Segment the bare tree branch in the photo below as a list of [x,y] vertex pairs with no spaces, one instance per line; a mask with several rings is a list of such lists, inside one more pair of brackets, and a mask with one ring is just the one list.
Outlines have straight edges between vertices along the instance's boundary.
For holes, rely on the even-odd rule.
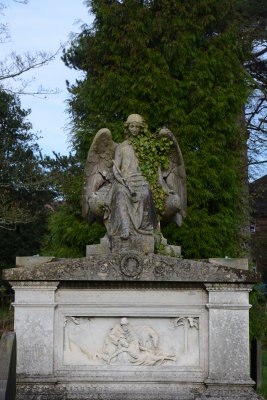
[[[32,70],[43,67],[55,59],[65,45],[61,45],[58,50],[53,53],[49,53],[42,51],[38,51],[34,53],[25,53],[21,55],[13,52],[3,60],[0,63],[0,83],[1,81],[0,89],[13,94],[39,96],[44,99],[47,94],[55,94],[59,93],[58,89],[52,90],[46,89],[41,86],[36,90],[29,90],[29,88],[34,79],[26,80],[22,78],[24,74]],[[8,25],[4,23],[0,23],[0,42],[4,43],[10,37],[8,29]],[[4,10],[8,7],[2,2],[0,2],[0,14],[4,15]],[[29,0],[12,0],[16,3],[23,4],[27,4]]]
[[267,52],[267,47],[266,45],[263,49],[255,53],[252,53],[256,56],[254,57],[259,57],[263,55]]
[[0,81],[8,79],[13,79],[18,77],[28,71],[34,69],[39,68],[47,64],[54,59],[61,49],[61,47],[53,54],[49,54],[45,52],[37,52],[33,55],[29,53],[25,53],[23,57],[19,55],[14,52],[11,53],[10,56],[3,61],[0,62]]
[[264,161],[259,161],[249,162],[248,164],[249,166],[254,165],[258,165],[267,163],[267,160],[262,160]]

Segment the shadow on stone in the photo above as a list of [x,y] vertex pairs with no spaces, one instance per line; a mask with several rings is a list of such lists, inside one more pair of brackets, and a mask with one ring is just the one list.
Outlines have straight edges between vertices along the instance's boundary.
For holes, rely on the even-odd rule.
[[0,400],[15,400],[16,394],[16,334],[13,332],[5,332],[2,337],[0,344]]

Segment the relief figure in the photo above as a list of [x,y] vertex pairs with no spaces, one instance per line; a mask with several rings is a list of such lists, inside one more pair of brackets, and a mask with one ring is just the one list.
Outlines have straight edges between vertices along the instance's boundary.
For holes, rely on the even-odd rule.
[[126,355],[126,360],[133,365],[159,365],[167,361],[175,361],[175,356],[161,351],[158,347],[159,340],[158,335],[150,326],[133,326],[129,323],[127,318],[122,318],[121,321],[114,326],[106,337],[102,352],[97,354],[97,356],[109,364],[117,363],[119,355],[124,354]]

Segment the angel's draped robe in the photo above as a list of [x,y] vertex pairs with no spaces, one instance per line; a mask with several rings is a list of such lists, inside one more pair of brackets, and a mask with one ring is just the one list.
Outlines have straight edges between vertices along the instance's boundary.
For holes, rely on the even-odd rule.
[[[106,211],[104,216],[104,220],[107,230],[108,236],[119,236],[124,233],[127,232],[133,235],[140,234],[152,234],[156,227],[156,213],[149,184],[146,179],[141,173],[138,167],[138,162],[133,148],[130,144],[127,140],[117,146],[114,160],[119,170],[118,172],[114,165],[113,170],[115,178],[106,198]],[[116,179],[116,175],[122,177],[126,183],[135,194],[133,197],[128,188]]]

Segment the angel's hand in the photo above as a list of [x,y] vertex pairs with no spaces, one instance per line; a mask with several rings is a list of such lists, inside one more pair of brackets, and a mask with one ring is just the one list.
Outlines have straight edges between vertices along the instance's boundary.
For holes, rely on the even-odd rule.
[[123,184],[122,178],[119,174],[116,168],[115,167],[114,165],[113,167],[113,175],[115,178],[119,183]]
[[167,128],[165,127],[161,129],[160,129],[159,133],[160,135],[165,134],[173,133]]

